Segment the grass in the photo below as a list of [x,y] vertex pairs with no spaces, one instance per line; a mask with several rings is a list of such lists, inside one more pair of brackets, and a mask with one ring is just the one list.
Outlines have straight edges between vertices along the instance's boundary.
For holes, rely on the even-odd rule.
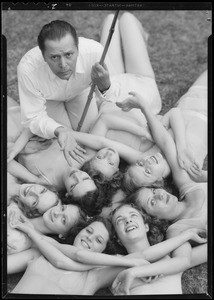
[[[163,105],[162,112],[168,111],[175,103],[187,90],[198,76],[207,68],[208,57],[207,53],[208,49],[207,42],[211,32],[211,22],[207,21],[208,13],[203,10],[161,10],[157,11],[149,10],[145,11],[139,10],[131,11],[140,21],[149,35],[148,46],[148,50],[151,61],[156,77],[157,84],[162,98]],[[8,95],[18,101],[17,75],[16,70],[17,65],[22,56],[29,50],[36,45],[37,36],[42,26],[52,20],[57,19],[62,19],[73,24],[77,30],[78,35],[97,40],[99,40],[99,29],[105,16],[112,11],[108,10],[81,10],[77,11],[71,10],[61,10],[45,11],[33,10],[29,11],[25,10],[10,10],[2,12],[2,32],[7,39],[7,91]],[[184,294],[199,294],[207,292],[207,264],[202,265],[184,272],[182,279],[182,288]],[[8,275],[8,292],[16,285],[22,274]],[[95,295],[107,296],[111,294],[107,290],[102,290]]]

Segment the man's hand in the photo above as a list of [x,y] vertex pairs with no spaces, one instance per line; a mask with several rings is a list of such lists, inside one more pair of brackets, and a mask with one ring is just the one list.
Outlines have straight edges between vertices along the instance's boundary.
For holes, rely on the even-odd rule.
[[103,64],[103,66],[96,62],[94,66],[92,66],[91,76],[93,83],[97,85],[98,89],[102,92],[106,90],[110,87],[111,83],[110,81],[109,72],[107,68],[106,64]]
[[86,152],[86,150],[82,148],[82,147],[78,145],[74,137],[73,138],[72,130],[67,128],[61,127],[57,127],[54,133],[57,137],[60,147],[64,154],[65,158],[70,166],[72,166],[72,160],[71,158],[75,159],[78,163],[82,164],[84,161],[85,160],[84,155]]

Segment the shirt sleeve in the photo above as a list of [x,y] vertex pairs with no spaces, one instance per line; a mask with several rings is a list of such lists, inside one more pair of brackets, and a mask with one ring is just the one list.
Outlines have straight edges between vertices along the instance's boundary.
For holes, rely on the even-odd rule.
[[34,134],[42,137],[48,139],[55,137],[54,132],[56,128],[63,125],[58,123],[48,116],[46,110],[46,99],[42,96],[41,92],[37,89],[32,79],[29,75],[24,72],[22,67],[18,66],[18,85],[20,101],[21,113],[21,122],[24,127],[28,127]]
[[104,101],[116,103],[119,97],[120,93],[120,87],[121,89],[119,82],[114,82],[116,81],[111,80],[111,76],[110,78],[111,84],[109,88],[109,89],[102,93],[99,90],[96,85],[95,92],[97,98],[97,102],[99,106]]

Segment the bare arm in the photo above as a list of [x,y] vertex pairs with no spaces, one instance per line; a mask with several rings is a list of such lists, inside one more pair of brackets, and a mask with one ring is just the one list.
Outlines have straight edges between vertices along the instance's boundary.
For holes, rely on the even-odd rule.
[[12,175],[21,180],[24,182],[35,183],[41,183],[42,181],[43,180],[39,177],[33,174],[25,168],[25,167],[15,160],[12,160],[8,163],[7,168],[8,172]]
[[130,295],[130,288],[135,278],[141,279],[145,277],[176,274],[184,271],[190,267],[191,247],[189,243],[187,242],[180,247],[179,251],[182,251],[182,255],[178,255],[172,258],[166,258],[150,264],[145,266],[135,267],[122,271],[116,278],[112,286],[113,290],[114,290],[114,294],[119,295],[121,294],[126,295]]
[[106,147],[112,147],[116,149],[121,157],[128,163],[133,164],[131,163],[136,163],[137,160],[141,159],[144,155],[143,153],[132,148],[119,142],[113,141],[107,138],[90,134],[79,132],[74,132],[74,136],[77,141],[83,145],[96,150],[99,150]]
[[29,128],[24,128],[21,134],[13,145],[13,146],[8,149],[8,153],[7,160],[8,163],[18,155],[25,146],[29,140],[33,135]]
[[11,254],[7,256],[7,274],[11,274],[18,273],[24,271],[27,267],[28,262],[33,259],[41,255],[41,254],[38,250],[34,248],[30,248],[30,249],[17,253]]
[[92,252],[90,252],[86,250],[78,250],[76,254],[76,257],[79,262],[89,264],[105,266],[117,266],[132,267],[137,265],[144,264],[146,263],[144,258],[136,258],[134,257],[130,258],[129,255],[125,256],[118,256],[101,253],[96,253],[96,255]]
[[186,171],[181,168],[178,163],[177,157],[177,153],[174,140],[161,123],[157,118],[151,111],[148,105],[141,96],[133,92],[132,93],[132,97],[127,98],[126,100],[122,102],[116,104],[120,107],[125,111],[128,111],[133,108],[140,108],[144,114],[146,118],[150,128],[151,133],[155,142],[164,154],[170,166],[172,173],[174,181],[178,188],[188,181],[191,180],[189,176]]
[[137,125],[132,122],[121,117],[113,114],[107,113],[103,113],[99,118],[91,131],[92,134],[103,136],[106,136],[109,130],[120,130],[128,132],[141,137],[144,137],[152,141],[153,141],[151,135],[148,130],[147,126],[144,127]]
[[178,108],[174,108],[170,109],[169,114],[169,125],[171,128],[174,136],[174,140],[176,145],[178,160],[180,166],[186,170],[187,170],[192,166],[195,161],[193,153],[189,150],[187,146],[186,135],[186,131],[185,124],[181,110],[177,107]]
[[199,236],[200,233],[205,232],[199,229],[198,229],[191,228],[193,229],[188,229],[175,236],[168,239],[160,243],[154,245],[148,248],[143,251],[142,252],[143,257],[150,262],[153,262],[165,256],[174,250],[179,247],[184,243],[190,240],[192,240],[198,243],[206,243],[208,239]]
[[[24,231],[30,238],[34,243],[39,250],[55,267],[67,270],[76,271],[83,271],[88,270],[94,267],[95,266],[91,266],[79,263],[73,260],[65,255],[58,249],[55,246],[56,243],[51,243],[40,233],[33,228],[32,227],[31,223],[27,221],[27,219],[22,217],[21,220],[14,220],[14,222],[13,226],[18,229]],[[70,253],[75,256],[77,249],[76,247],[70,245]],[[60,246],[63,247],[63,245]]]
[[140,252],[135,253],[122,257],[114,256],[106,254],[100,253],[95,254],[85,250],[78,250],[76,254],[76,259],[80,262],[88,264],[92,264],[114,266],[112,265],[118,266],[118,265],[122,266],[131,267],[137,263],[138,265],[142,262],[139,260],[138,262],[137,258],[142,259],[143,264],[145,264],[145,260],[150,262],[154,262],[170,253],[181,245],[189,240],[197,241],[195,242],[200,243],[206,243],[206,238],[202,238],[198,235],[203,231],[198,229],[187,229],[178,235],[155,245],[151,246]]

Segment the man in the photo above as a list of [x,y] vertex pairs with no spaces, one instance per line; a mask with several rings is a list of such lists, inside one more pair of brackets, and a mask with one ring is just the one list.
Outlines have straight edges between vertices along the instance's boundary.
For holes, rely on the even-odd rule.
[[[91,80],[91,72],[92,66],[97,71],[96,86],[96,93],[101,93],[108,89],[110,85],[109,75],[107,69],[107,65],[109,71],[113,70],[110,62],[106,59],[107,64],[103,67],[98,63],[100,59],[104,48],[97,42],[89,39],[78,37],[75,28],[66,22],[60,20],[56,20],[44,25],[38,36],[38,46],[32,49],[25,54],[18,65],[18,82],[22,123],[25,127],[29,127],[32,133],[47,139],[57,137],[59,144],[64,152],[65,157],[69,164],[72,165],[71,157],[80,162],[84,151],[76,142],[71,132],[76,129],[84,108],[90,88]],[[93,98],[83,125],[82,131],[87,131],[98,112],[96,102]]]

